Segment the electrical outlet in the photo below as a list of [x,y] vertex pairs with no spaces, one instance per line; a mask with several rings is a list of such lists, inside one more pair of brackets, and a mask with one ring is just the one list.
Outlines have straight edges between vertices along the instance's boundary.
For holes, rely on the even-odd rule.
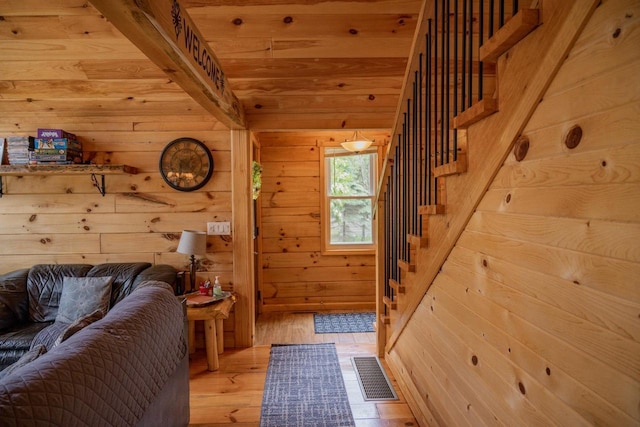
[[207,222],[207,235],[230,235],[230,222]]

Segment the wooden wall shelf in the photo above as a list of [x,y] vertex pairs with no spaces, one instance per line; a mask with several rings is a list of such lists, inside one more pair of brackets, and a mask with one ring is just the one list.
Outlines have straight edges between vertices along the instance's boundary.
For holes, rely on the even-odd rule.
[[[81,164],[74,164],[72,165],[4,165],[0,166],[0,197],[3,197],[3,189],[2,176],[50,175],[90,175],[94,186],[95,186],[103,197],[105,194],[105,175],[124,174],[138,174],[138,169],[132,166],[124,165],[113,165],[91,164],[87,165]],[[101,176],[101,182],[98,182],[97,174]]]

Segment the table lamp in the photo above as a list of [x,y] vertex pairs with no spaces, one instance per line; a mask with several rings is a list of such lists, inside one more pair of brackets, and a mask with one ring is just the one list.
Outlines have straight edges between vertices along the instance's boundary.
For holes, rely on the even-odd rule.
[[195,288],[196,278],[196,270],[195,255],[206,255],[206,233],[201,231],[183,230],[181,236],[177,250],[177,252],[190,255],[190,292],[193,292]]

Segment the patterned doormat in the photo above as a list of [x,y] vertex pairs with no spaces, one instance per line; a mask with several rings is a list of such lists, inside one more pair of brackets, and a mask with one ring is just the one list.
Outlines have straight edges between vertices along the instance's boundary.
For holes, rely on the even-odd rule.
[[336,349],[332,342],[322,344],[272,345],[265,383],[260,420],[260,427],[310,426],[321,427],[353,427],[355,424],[349,403],[347,394]]
[[376,317],[375,312],[356,312],[354,313],[328,313],[314,314],[314,325],[316,334],[331,333],[349,333],[374,332],[374,324]]

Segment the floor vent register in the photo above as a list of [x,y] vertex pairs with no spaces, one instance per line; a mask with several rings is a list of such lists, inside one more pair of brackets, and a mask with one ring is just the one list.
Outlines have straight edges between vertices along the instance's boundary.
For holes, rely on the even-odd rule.
[[381,365],[378,357],[373,356],[371,357],[352,357],[352,361],[365,401],[380,400],[398,400],[397,395]]

